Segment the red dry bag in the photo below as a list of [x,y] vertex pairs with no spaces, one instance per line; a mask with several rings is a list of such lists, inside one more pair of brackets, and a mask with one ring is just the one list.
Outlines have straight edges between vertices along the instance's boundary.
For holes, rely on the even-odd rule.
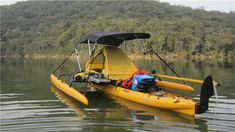
[[134,75],[140,75],[149,74],[149,73],[143,70],[139,70],[135,72],[131,75],[132,76],[122,82],[122,87],[129,89],[132,85],[132,80]]

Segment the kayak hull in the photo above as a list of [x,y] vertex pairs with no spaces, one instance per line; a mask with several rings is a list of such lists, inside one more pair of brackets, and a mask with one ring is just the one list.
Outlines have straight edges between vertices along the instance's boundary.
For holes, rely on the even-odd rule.
[[69,86],[68,84],[64,83],[55,76],[56,75],[51,74],[51,78],[50,76],[51,81],[54,86],[62,91],[68,95],[81,102],[86,105],[88,105],[88,101],[86,97],[84,96],[74,88]]
[[90,87],[94,87],[103,91],[109,94],[110,94],[126,99],[131,101],[149,106],[154,107],[165,109],[167,109],[181,113],[193,116],[195,115],[195,108],[196,104],[193,100],[185,98],[168,93],[167,93],[163,96],[158,96],[148,93],[144,93],[131,90],[116,86],[110,85],[99,85],[92,83],[89,84]]

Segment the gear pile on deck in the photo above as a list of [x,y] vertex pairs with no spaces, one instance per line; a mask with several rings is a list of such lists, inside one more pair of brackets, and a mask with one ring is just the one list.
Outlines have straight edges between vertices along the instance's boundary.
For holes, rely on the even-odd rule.
[[[125,41],[137,39],[137,40],[142,39],[141,40],[150,38],[150,34],[146,33],[133,33],[111,32],[95,32],[81,37],[78,48],[76,48],[55,71],[51,76],[51,81],[53,85],[65,93],[83,103],[88,105],[88,101],[86,97],[73,87],[73,83],[79,83],[83,82],[87,83],[88,88],[94,88],[119,97],[135,102],[149,106],[160,108],[167,109],[185,114],[194,116],[196,114],[200,114],[206,112],[208,109],[209,98],[214,94],[214,86],[219,84],[212,80],[211,76],[206,77],[205,81],[180,77],[170,65],[169,65],[155,52],[151,46],[147,46],[150,48],[145,48],[140,40],[137,44],[141,47],[143,54],[154,53],[176,76],[156,74],[155,71],[149,72],[139,69],[118,46],[122,44]],[[60,78],[65,74],[59,75],[58,78],[54,75],[58,70],[74,52],[76,53],[78,65],[78,72],[75,72],[71,77],[70,82],[66,83],[61,81]],[[169,92],[165,88],[174,90],[195,91],[192,87],[185,84],[178,83],[162,80],[166,78],[185,82],[189,82],[202,84],[200,96],[200,102],[196,103],[193,99],[185,98]],[[87,43],[89,51],[89,59],[86,64],[84,69],[81,68],[79,50],[80,45],[86,43]],[[97,44],[105,45],[101,49],[97,50]]]

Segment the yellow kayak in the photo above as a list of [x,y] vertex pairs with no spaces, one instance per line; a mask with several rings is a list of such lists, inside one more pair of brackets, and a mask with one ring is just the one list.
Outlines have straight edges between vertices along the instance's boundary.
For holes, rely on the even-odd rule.
[[[204,81],[180,77],[166,62],[161,59],[178,77],[166,75],[154,74],[153,71],[151,76],[155,76],[158,78],[163,78],[177,80],[202,84],[200,95],[200,101],[201,102],[197,103],[191,99],[176,95],[166,91],[156,90],[156,88],[154,92],[150,92],[138,91],[127,85],[129,89],[123,88],[126,85],[120,85],[133,76],[135,72],[140,70],[132,61],[118,46],[126,40],[139,39],[146,39],[150,37],[150,34],[144,33],[131,33],[109,32],[95,32],[85,36],[81,37],[80,43],[88,43],[89,59],[86,64],[84,69],[81,69],[80,62],[77,49],[74,50],[77,56],[78,67],[79,71],[73,76],[73,80],[70,82],[84,82],[88,83],[90,87],[99,89],[108,93],[122,98],[131,101],[152,107],[166,109],[185,114],[193,116],[196,114],[200,114],[206,112],[208,109],[209,98],[214,94],[214,88],[212,76],[208,76]],[[68,95],[81,102],[87,105],[88,103],[87,99],[82,94],[72,87],[71,87],[57,78],[52,74],[51,77],[51,81],[55,86]],[[152,84],[157,87],[170,89],[175,90],[194,91],[194,89],[190,86],[178,83],[163,80],[154,78],[153,77],[151,85],[145,85],[145,89],[151,89]],[[101,49],[96,52],[97,46],[96,44],[104,44],[105,46]],[[66,61],[73,53],[73,51],[62,63],[54,72],[55,73]],[[134,80],[132,84],[136,85],[138,81]],[[149,52],[151,51],[156,54],[150,47]]]

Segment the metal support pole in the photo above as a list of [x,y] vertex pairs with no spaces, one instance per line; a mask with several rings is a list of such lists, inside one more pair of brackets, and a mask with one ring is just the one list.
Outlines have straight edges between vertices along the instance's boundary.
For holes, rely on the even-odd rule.
[[76,57],[79,71],[82,71],[80,62],[79,53],[80,44],[78,44],[77,49],[75,48]]
[[92,50],[91,51],[91,56],[94,56],[94,53],[97,47],[97,41],[94,45]]
[[89,64],[90,62],[88,70],[88,75],[86,79],[86,83],[87,81],[86,86],[87,86],[89,81],[90,73],[91,66],[94,60],[93,61],[94,57],[93,59],[94,55],[94,53],[97,46],[97,44],[96,42],[93,48],[91,54],[92,52],[90,59],[90,60]]
[[139,42],[142,52],[145,53],[144,47],[142,43],[141,44],[141,40],[139,40]]
[[88,39],[88,45],[89,55],[89,59],[91,56],[91,52],[90,41]]

